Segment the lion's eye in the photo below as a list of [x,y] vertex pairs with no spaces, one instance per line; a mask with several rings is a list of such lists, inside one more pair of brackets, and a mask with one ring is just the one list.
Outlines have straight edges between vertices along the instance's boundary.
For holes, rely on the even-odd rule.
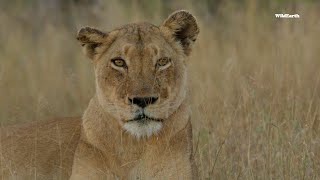
[[124,60],[120,58],[115,58],[111,60],[113,61],[112,62],[115,66],[120,67],[126,67],[126,64]]
[[168,63],[169,65],[170,59],[168,58],[162,58],[158,60],[156,64],[157,67],[162,67],[167,65]]

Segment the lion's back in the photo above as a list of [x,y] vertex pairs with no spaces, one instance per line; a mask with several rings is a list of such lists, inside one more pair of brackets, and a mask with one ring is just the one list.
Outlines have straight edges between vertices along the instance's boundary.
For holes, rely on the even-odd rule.
[[[66,179],[70,174],[72,169],[73,157],[76,146],[77,146],[80,135],[81,123],[81,117],[75,118],[66,118],[56,119],[49,121],[39,121],[26,124],[2,128],[0,130],[0,179],[25,179],[29,177],[39,179]],[[53,174],[57,177],[52,177]]]

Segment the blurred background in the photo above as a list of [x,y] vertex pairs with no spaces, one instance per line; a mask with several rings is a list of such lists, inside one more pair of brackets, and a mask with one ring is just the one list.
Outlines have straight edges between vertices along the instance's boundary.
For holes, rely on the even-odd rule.
[[[190,58],[189,69],[189,78],[192,101],[192,121],[194,128],[194,148],[200,179],[320,179],[320,12],[320,2],[313,0],[272,0],[181,0],[177,1],[163,0],[107,0],[0,0],[0,126],[64,116],[81,116],[94,92],[94,81],[93,68],[88,59],[85,58],[75,37],[78,29],[83,26],[91,26],[108,31],[125,23],[145,21],[158,25],[174,10],[183,9],[190,11],[196,16],[200,24],[200,34]],[[275,13],[300,14],[300,19],[283,19],[275,18]]]

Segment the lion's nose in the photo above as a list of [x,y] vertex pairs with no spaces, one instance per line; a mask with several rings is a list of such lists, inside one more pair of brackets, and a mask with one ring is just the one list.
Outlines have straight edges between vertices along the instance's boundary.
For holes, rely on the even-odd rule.
[[154,104],[158,99],[158,97],[130,97],[128,98],[130,103],[133,104],[137,105],[142,108],[144,108],[149,105],[152,104]]

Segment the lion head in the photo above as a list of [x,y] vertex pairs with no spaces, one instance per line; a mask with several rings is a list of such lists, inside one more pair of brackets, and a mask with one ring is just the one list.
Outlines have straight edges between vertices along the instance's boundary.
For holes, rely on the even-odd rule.
[[80,42],[86,55],[89,57],[94,65],[96,84],[96,93],[99,104],[103,110],[119,122],[122,127],[133,135],[138,137],[149,136],[158,133],[167,119],[181,104],[186,96],[186,59],[189,54],[199,32],[199,28],[193,15],[185,11],[177,11],[168,17],[159,27],[148,23],[136,23],[128,24],[109,32],[104,32],[93,28],[87,27],[81,28],[78,33],[77,38]]

